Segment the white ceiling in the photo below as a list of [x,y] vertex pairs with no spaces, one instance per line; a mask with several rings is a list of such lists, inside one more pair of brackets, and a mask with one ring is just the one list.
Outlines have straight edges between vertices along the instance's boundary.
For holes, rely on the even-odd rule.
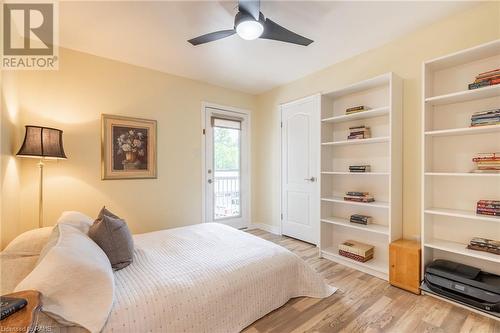
[[185,40],[213,31],[232,28],[238,2],[199,1],[137,2],[124,1],[96,2],[79,1],[75,2],[60,2],[60,42],[61,46],[117,60],[254,94],[261,93],[279,85],[285,84],[330,65],[386,43],[398,37],[441,18],[471,6],[471,2],[386,2],[262,1],[261,10],[265,16],[287,28],[314,40],[313,44],[307,47],[266,40],[244,41],[236,35],[222,40],[194,47]]

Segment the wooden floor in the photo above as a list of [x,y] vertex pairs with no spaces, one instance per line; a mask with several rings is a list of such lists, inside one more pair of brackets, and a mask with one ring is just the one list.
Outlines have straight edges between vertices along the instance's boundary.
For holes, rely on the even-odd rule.
[[249,230],[250,233],[283,246],[300,256],[327,280],[332,285],[340,289],[336,293],[325,299],[317,299],[302,297],[293,299],[280,308],[267,315],[246,328],[243,332],[248,333],[270,332],[277,333],[321,332],[391,332],[398,333],[441,332],[460,333],[464,332],[491,333],[500,333],[500,322],[474,313],[467,310],[436,299],[429,296],[418,296],[391,286],[383,280],[325,259],[318,258],[318,249],[312,245],[284,236],[279,236],[260,230]]

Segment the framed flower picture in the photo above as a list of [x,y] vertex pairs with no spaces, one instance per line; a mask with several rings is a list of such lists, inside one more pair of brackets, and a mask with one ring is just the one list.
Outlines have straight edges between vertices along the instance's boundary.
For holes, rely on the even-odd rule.
[[156,141],[157,121],[151,120],[103,114],[101,119],[102,125],[101,141],[102,179],[124,179],[157,178],[157,152]]

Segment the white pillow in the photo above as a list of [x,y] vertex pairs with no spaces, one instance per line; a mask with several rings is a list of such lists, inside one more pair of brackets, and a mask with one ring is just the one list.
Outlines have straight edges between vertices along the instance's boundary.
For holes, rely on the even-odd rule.
[[2,253],[14,254],[26,256],[35,256],[39,255],[42,249],[47,242],[52,232],[53,227],[46,227],[30,230],[21,234],[11,241],[3,251]]
[[44,256],[40,258],[40,262],[26,278],[17,285],[16,291],[32,289],[40,291],[42,296],[43,311],[65,325],[79,325],[92,332],[100,332],[108,317],[113,304],[114,286],[114,277],[110,262],[104,252],[84,233],[72,224],[59,223],[54,229],[56,243],[48,248]]
[[[27,231],[21,234],[11,241],[2,252],[12,254],[17,254],[25,256],[34,255],[39,255],[43,248],[49,240],[54,227],[50,226]],[[87,235],[90,227],[93,224],[94,220],[82,213],[74,211],[67,211],[62,213],[61,217],[58,219],[57,223],[72,225]]]
[[60,217],[57,222],[57,224],[65,224],[70,225],[75,227],[82,232],[87,235],[90,227],[94,223],[94,219],[80,212],[74,211],[64,211]]
[[32,271],[35,266],[38,259],[38,255],[30,256],[20,256],[15,254],[5,253],[3,251],[0,255],[0,294],[3,295],[10,293],[12,293],[16,286]]

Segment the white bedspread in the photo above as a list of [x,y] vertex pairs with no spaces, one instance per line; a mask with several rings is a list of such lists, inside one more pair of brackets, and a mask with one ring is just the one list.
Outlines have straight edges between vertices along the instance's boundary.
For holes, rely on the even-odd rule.
[[103,332],[166,332],[170,333],[187,332],[238,332],[256,320],[287,302],[291,298],[301,296],[321,298],[331,295],[337,289],[325,284],[322,278],[294,254],[282,247],[254,236],[223,225],[206,223],[183,228],[173,229],[134,236],[136,250],[133,264],[115,273],[115,298],[114,305]]

